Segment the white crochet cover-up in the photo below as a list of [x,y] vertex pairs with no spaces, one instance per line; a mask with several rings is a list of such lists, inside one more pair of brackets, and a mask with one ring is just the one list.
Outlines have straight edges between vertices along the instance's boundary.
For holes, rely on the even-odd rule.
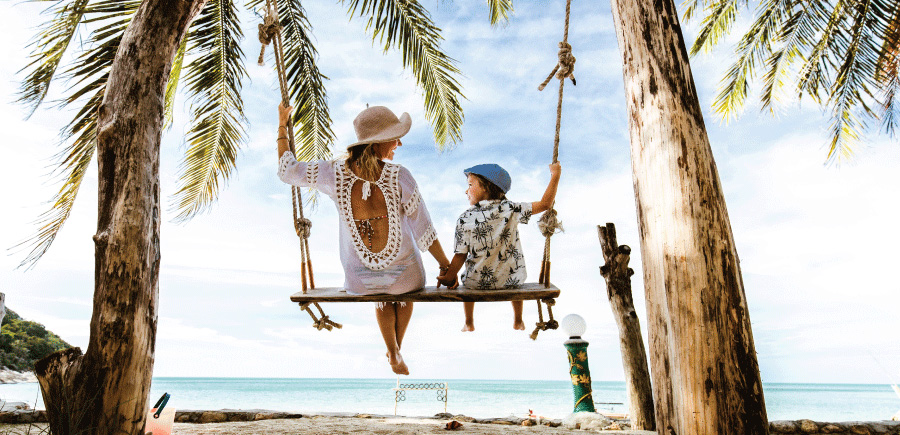
[[[378,180],[370,183],[378,187],[383,194],[388,212],[388,236],[386,246],[379,252],[370,251],[354,222],[351,204],[351,193],[355,182],[367,183],[347,169],[343,160],[307,162],[298,161],[291,152],[285,152],[280,159],[278,176],[285,183],[302,187],[313,187],[334,200],[341,221],[339,235],[340,257],[345,273],[344,287],[350,294],[401,294],[422,288],[425,284],[425,273],[419,250],[426,251],[437,238],[429,215],[414,179],[407,169],[398,164],[386,163]],[[364,194],[370,190],[363,186]]]

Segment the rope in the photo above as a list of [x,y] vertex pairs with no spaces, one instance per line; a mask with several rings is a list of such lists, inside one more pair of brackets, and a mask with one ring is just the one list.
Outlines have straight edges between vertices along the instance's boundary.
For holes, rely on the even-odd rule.
[[[575,86],[574,67],[576,59],[572,54],[572,47],[567,41],[569,30],[571,0],[567,0],[566,4],[564,34],[563,41],[559,42],[558,62],[546,79],[539,85],[538,90],[542,91],[554,76],[559,80],[557,111],[552,163],[558,162],[559,144],[563,95],[565,79],[569,78]],[[545,238],[545,242],[539,282],[546,287],[550,287],[550,240],[553,234],[563,231],[562,223],[557,219],[557,213],[552,204],[550,210],[546,211],[539,221],[539,229]]]
[[[290,106],[287,77],[285,69],[281,31],[282,27],[278,19],[278,7],[277,0],[266,0],[266,13],[263,23],[259,24],[258,38],[262,45],[258,61],[258,65],[264,65],[265,46],[272,44],[273,48],[275,63],[283,105]],[[315,288],[312,264],[309,249],[308,239],[311,233],[312,222],[304,217],[302,194],[299,187],[292,186],[292,211],[295,230],[300,239],[302,292],[306,293],[308,289]],[[295,156],[295,138],[292,121],[287,126],[287,135],[290,150]]]

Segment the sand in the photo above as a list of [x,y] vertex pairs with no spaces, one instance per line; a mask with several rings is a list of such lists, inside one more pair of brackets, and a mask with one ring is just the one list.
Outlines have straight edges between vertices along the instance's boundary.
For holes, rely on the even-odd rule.
[[[369,418],[314,416],[307,418],[200,424],[188,423],[175,423],[173,434],[180,435],[210,434],[237,435],[265,434],[270,435],[316,435],[349,434],[399,435],[460,433],[482,435],[521,434],[579,434],[591,433],[586,431],[566,429],[562,427],[506,425],[498,424],[485,424],[462,422],[462,428],[448,431],[445,427],[450,420],[439,419],[397,417],[377,417]],[[0,435],[38,434],[47,426],[43,424],[31,426],[29,432],[29,425],[0,425]],[[603,434],[654,435],[656,432],[637,431],[602,431]]]

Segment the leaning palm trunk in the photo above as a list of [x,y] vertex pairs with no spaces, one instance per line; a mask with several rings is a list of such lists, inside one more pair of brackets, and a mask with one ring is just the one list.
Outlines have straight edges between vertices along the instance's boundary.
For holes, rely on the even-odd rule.
[[77,347],[55,353],[37,363],[35,369],[43,394],[52,434],[142,434],[153,365],[157,315],[160,218],[159,155],[166,85],[176,50],[192,19],[201,10],[204,0],[144,0],[124,35],[112,66],[103,102],[98,113],[99,125],[97,150],[99,177],[98,231],[95,237],[95,291],[88,349],[83,356]]
[[724,199],[701,112],[673,0],[612,0],[612,8],[623,65],[631,142],[633,173],[646,291],[651,362],[657,432],[668,434],[689,435],[768,434],[768,423],[740,268]]

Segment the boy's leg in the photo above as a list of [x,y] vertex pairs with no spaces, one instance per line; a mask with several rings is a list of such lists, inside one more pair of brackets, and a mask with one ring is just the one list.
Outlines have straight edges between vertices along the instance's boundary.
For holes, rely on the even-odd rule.
[[387,348],[389,362],[394,373],[408,375],[408,369],[400,355],[396,332],[397,310],[395,302],[376,305],[376,318],[384,341]]
[[402,348],[402,342],[413,312],[413,302],[407,302],[404,304],[395,304],[396,308],[396,322],[395,327],[397,346],[398,344],[398,350]]
[[464,302],[465,324],[461,331],[464,332],[474,331],[474,302]]
[[514,324],[513,326],[515,330],[525,330],[525,325],[522,317],[523,313],[523,301],[511,301],[514,313]]

